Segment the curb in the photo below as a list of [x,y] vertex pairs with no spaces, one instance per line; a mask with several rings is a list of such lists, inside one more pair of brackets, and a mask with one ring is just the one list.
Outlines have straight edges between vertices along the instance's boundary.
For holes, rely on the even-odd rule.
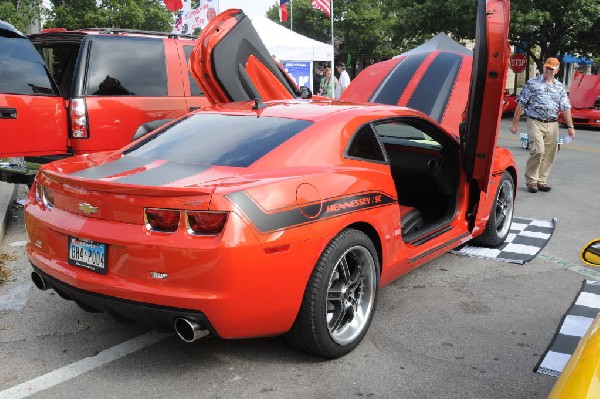
[[0,182],[0,245],[1,245],[5,235],[9,212],[16,191],[17,185],[4,182]]

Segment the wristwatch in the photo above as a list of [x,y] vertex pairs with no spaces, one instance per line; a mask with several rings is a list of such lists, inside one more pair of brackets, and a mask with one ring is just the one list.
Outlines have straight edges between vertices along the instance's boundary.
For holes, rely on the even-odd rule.
[[567,125],[567,129],[572,129],[576,128],[572,125],[568,126]]

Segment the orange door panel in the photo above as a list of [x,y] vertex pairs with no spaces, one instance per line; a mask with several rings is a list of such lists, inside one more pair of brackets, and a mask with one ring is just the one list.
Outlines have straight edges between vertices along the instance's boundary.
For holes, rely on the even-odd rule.
[[62,97],[54,96],[34,96],[2,94],[0,98],[0,157],[60,154],[66,152],[67,115]]

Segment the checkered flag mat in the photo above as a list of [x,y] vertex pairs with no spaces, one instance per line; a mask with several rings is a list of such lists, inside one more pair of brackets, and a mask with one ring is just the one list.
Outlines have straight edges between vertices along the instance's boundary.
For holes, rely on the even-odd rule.
[[572,305],[563,318],[547,350],[534,370],[540,373],[556,377],[558,377],[576,348],[580,340],[585,334],[596,317],[600,312],[600,282],[596,281],[586,280]]
[[556,225],[557,219],[547,220],[539,220],[524,218],[514,217],[506,240],[501,246],[494,248],[480,247],[469,244],[467,244],[450,252],[455,254],[520,264],[524,264],[531,260],[545,247],[553,233]]

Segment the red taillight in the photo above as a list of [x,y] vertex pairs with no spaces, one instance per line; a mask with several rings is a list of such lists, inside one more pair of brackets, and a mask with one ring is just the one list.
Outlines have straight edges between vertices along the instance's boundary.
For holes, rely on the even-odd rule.
[[177,230],[180,219],[180,210],[152,208],[145,208],[145,218],[146,226],[149,230],[165,232],[173,232]]
[[85,99],[81,98],[75,98],[70,101],[70,122],[71,120],[70,137],[73,138],[89,138],[89,130],[87,118],[87,108],[86,104]]
[[201,211],[186,211],[186,218],[188,231],[192,234],[209,235],[218,235],[223,229],[227,219],[227,212]]

